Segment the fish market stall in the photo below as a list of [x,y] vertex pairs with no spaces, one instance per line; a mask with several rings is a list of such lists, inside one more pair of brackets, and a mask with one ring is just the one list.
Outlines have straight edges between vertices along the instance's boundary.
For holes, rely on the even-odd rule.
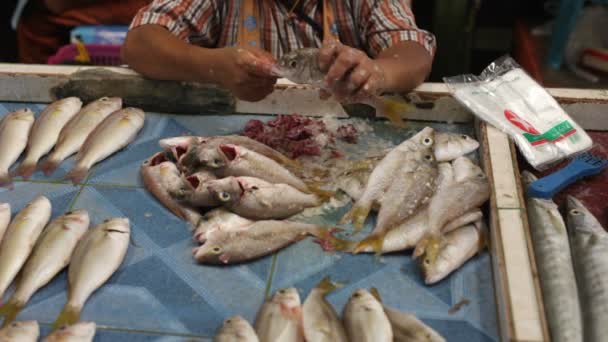
[[[367,109],[319,101],[315,90],[282,80],[271,97],[256,103],[239,101],[220,89],[203,85],[145,80],[128,69],[0,65],[0,116],[27,107],[37,114],[58,98],[77,96],[85,104],[105,96],[122,98],[124,106],[138,107],[145,111],[145,124],[128,146],[96,164],[74,185],[63,177],[74,167],[74,157],[68,158],[49,176],[36,171],[28,181],[15,176],[13,190],[0,190],[0,202],[8,202],[14,215],[41,194],[52,202],[51,217],[86,209],[92,226],[103,224],[106,219],[124,217],[130,220],[130,233],[127,253],[121,265],[105,284],[92,294],[83,308],[80,319],[97,323],[96,341],[207,341],[212,339],[226,318],[237,314],[252,323],[264,302],[283,288],[295,287],[303,301],[326,276],[339,285],[326,296],[329,302],[339,314],[355,290],[375,288],[386,306],[410,313],[450,341],[546,341],[548,333],[528,224],[515,147],[503,132],[474,119],[470,113],[449,96],[448,88],[441,84],[423,84],[411,97],[417,108],[409,113],[406,128],[396,128],[386,121],[366,119]],[[304,116],[313,114],[336,143],[325,144],[333,149],[333,161],[370,158],[430,127],[437,132],[467,135],[479,141],[479,149],[467,155],[484,170],[491,188],[490,200],[481,207],[489,236],[485,239],[487,247],[441,281],[427,286],[411,251],[376,255],[367,253],[352,254],[323,250],[323,243],[309,237],[267,256],[242,263],[218,266],[198,263],[193,257],[193,248],[198,247],[187,224],[171,212],[147,190],[139,169],[143,163],[161,150],[158,140],[186,135],[219,136],[240,134],[256,125],[263,128],[294,117],[273,115],[294,113]],[[66,302],[68,271],[63,272],[37,292],[22,309],[16,319],[39,321],[42,336],[47,335]],[[606,91],[549,90],[558,99],[578,108],[574,117],[585,129],[607,127],[606,121],[589,121],[589,112],[608,100]],[[319,207],[306,210],[299,216],[301,221],[318,225],[343,228],[347,234],[352,226],[337,224],[351,206],[351,200],[342,193]],[[357,133],[356,143],[348,142],[348,132],[351,126]],[[375,215],[362,229],[369,234],[375,221]],[[11,286],[2,300],[3,305],[14,290]],[[107,228],[110,232],[125,233],[121,228]]]

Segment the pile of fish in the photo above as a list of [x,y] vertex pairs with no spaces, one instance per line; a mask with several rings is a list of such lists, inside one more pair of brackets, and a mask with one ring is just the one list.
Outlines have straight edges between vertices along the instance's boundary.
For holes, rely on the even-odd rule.
[[332,234],[332,228],[294,221],[285,220],[307,208],[319,206],[332,195],[306,183],[287,168],[298,167],[298,162],[263,144],[243,136],[226,136],[204,137],[187,136],[164,139],[159,142],[163,150],[142,163],[141,171],[144,184],[153,195],[177,216],[187,221],[194,227],[194,239],[203,245],[193,250],[194,257],[199,263],[218,264],[237,263],[265,256],[311,235],[322,239]]
[[6,203],[0,205],[0,300],[15,279],[15,290],[7,301],[0,306],[0,315],[4,316],[3,327],[9,326],[34,294],[68,266],[68,299],[54,326],[70,325],[78,321],[82,308],[92,293],[104,284],[122,263],[126,254],[130,238],[130,227],[129,220],[125,218],[108,219],[89,230],[89,216],[86,210],[75,210],[61,215],[49,222],[51,215],[51,203],[45,196],[38,196],[33,200],[12,219],[10,205]]
[[[567,197],[567,220],[563,219],[556,204],[551,199],[527,197],[527,211],[548,324],[552,340],[557,341],[587,341],[592,342],[605,341],[608,334],[608,234],[598,221],[580,201],[573,197]],[[525,184],[529,184],[537,179],[530,173],[524,172],[522,176]]]
[[325,298],[336,286],[325,277],[310,293],[303,304],[296,288],[288,288],[277,291],[272,298],[264,303],[258,313],[253,327],[246,320],[239,316],[230,317],[225,321],[215,337],[214,342],[238,341],[243,342],[303,341],[326,342],[406,342],[445,342],[444,338],[413,315],[396,310],[383,304],[376,289],[369,290],[359,289],[352,293],[343,311],[341,319],[332,306]]
[[[8,114],[0,121],[0,186],[12,187],[12,178],[9,170],[25,150],[25,156],[13,174],[28,179],[38,167],[48,176],[67,158],[76,153],[76,164],[65,177],[75,183],[80,183],[93,165],[125,147],[134,140],[144,124],[144,111],[134,108],[122,108],[122,99],[103,97],[82,107],[82,101],[75,97],[69,97],[54,102],[45,108],[36,119],[30,109],[21,109]],[[39,159],[49,154],[44,162],[39,165]]]
[[[67,326],[62,326],[43,339],[42,342],[92,342],[94,338],[96,330],[96,324],[93,322],[81,322]],[[5,342],[37,342],[40,334],[39,324],[35,321],[15,321],[0,330],[0,341]]]
[[448,154],[443,134],[436,134],[432,128],[427,127],[395,148],[378,161],[369,161],[368,167],[346,172],[340,182],[356,203],[342,219],[341,223],[352,221],[356,231],[360,230],[371,210],[378,210],[376,226],[369,236],[358,242],[342,240],[331,237],[327,238],[326,247],[354,253],[367,252],[385,253],[401,251],[415,248],[414,256],[420,259],[426,284],[431,284],[439,281],[466,262],[483,248],[484,232],[480,207],[489,198],[490,192],[489,182],[482,170],[463,154],[472,151],[454,147]]

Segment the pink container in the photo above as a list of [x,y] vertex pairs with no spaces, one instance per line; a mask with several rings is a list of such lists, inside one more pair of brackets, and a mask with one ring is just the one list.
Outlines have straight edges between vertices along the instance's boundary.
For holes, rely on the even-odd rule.
[[88,53],[91,61],[88,63],[76,60],[76,58],[79,54],[78,48],[75,44],[71,44],[61,47],[56,54],[50,57],[47,62],[49,64],[86,64],[97,65],[116,66],[122,64],[120,58],[120,53],[121,45],[116,45],[85,44],[84,46]]

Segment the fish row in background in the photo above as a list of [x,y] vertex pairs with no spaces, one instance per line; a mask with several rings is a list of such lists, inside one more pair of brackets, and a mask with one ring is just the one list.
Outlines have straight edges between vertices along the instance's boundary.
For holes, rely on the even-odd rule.
[[106,282],[122,263],[127,251],[130,235],[129,221],[125,218],[116,218],[107,220],[89,230],[89,216],[86,210],[77,210],[66,213],[49,222],[51,214],[51,203],[45,196],[38,196],[23,209],[10,221],[10,204],[0,204],[0,232],[5,232],[0,245],[0,299],[19,273],[20,275],[15,284],[15,290],[9,299],[0,308],[0,315],[4,316],[3,326],[9,325],[36,292],[51,281],[56,275],[69,265],[68,276],[68,300],[54,327],[75,323],[79,318],[80,311],[91,294]]
[[431,284],[440,281],[483,249],[485,232],[480,206],[488,200],[490,193],[489,183],[483,171],[468,158],[457,153],[451,153],[456,158],[451,162],[437,162],[436,141],[437,135],[428,127],[392,150],[380,160],[360,161],[359,166],[345,172],[338,180],[339,186],[355,200],[353,207],[343,218],[342,223],[352,220],[356,231],[360,229],[371,210],[378,211],[377,223],[371,234],[361,241],[349,241],[330,237],[326,238],[326,248],[355,253],[374,252],[378,254],[402,251],[415,248],[414,256],[419,258],[426,284]]
[[[272,253],[310,235],[322,238],[331,234],[331,228],[310,224],[285,220],[305,209],[321,205],[331,194],[313,187],[303,181],[285,166],[298,167],[298,163],[275,150],[254,140],[241,136],[219,136],[215,137],[179,137],[161,140],[160,145],[165,151],[156,154],[144,162],[141,170],[144,183],[147,189],[175,214],[191,223],[195,228],[194,236],[203,246],[196,248],[193,253],[196,260],[202,263],[222,264],[243,262]],[[217,208],[202,216],[201,211]]]
[[[63,326],[51,333],[40,341],[45,342],[92,342],[94,338],[96,330],[96,324],[93,322],[81,322],[68,326]],[[0,330],[0,342],[37,342],[40,334],[39,324],[35,321],[15,321]]]
[[[77,153],[75,167],[64,177],[76,183],[81,182],[93,165],[128,145],[136,136],[144,125],[144,112],[135,108],[122,108],[122,99],[103,97],[82,108],[82,101],[75,97],[69,97],[54,102],[47,106],[36,119],[31,109],[21,109],[6,115],[0,123],[0,186],[12,187],[12,181],[9,170],[25,149],[25,156],[14,174],[21,176],[25,179],[30,178],[37,168],[42,169],[46,175],[50,175],[63,160]],[[40,165],[39,160],[48,154],[46,160]]]
[[214,342],[238,341],[243,342],[272,342],[276,341],[293,342],[313,341],[318,342],[424,342],[443,342],[445,339],[414,316],[386,306],[375,289],[368,291],[360,288],[352,293],[343,311],[341,319],[330,303],[326,300],[326,296],[338,286],[325,278],[310,292],[303,304],[296,288],[288,288],[277,291],[272,298],[264,303],[258,312],[253,328],[246,320],[239,316],[230,317],[225,321],[215,337]]
[[[567,199],[567,219],[565,223],[556,204],[550,199],[527,197],[527,212],[549,329],[553,341],[587,341],[592,342],[605,341],[608,334],[608,273],[608,234],[593,215],[586,209],[582,203],[573,197]],[[537,179],[530,173],[525,171],[522,175],[525,184],[529,184]]]

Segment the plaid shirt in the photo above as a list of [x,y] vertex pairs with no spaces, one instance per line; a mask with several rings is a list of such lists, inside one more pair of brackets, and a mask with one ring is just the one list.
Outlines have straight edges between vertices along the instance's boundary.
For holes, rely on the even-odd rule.
[[[381,51],[398,42],[411,41],[421,44],[433,56],[436,48],[435,36],[428,32],[417,28],[413,14],[405,1],[393,0],[332,0],[339,36],[342,43],[366,51],[369,56],[374,57]],[[146,24],[155,24],[163,26],[176,36],[190,43],[210,48],[215,47],[232,46],[237,42],[240,0],[154,0],[151,4],[141,9],[132,22],[131,29]],[[262,47],[277,57],[290,50],[305,47],[320,47],[322,43],[322,34],[316,30],[306,21],[289,17],[290,6],[281,1],[262,0],[260,14],[260,33]],[[322,26],[322,2],[315,0],[301,0],[302,12]]]

